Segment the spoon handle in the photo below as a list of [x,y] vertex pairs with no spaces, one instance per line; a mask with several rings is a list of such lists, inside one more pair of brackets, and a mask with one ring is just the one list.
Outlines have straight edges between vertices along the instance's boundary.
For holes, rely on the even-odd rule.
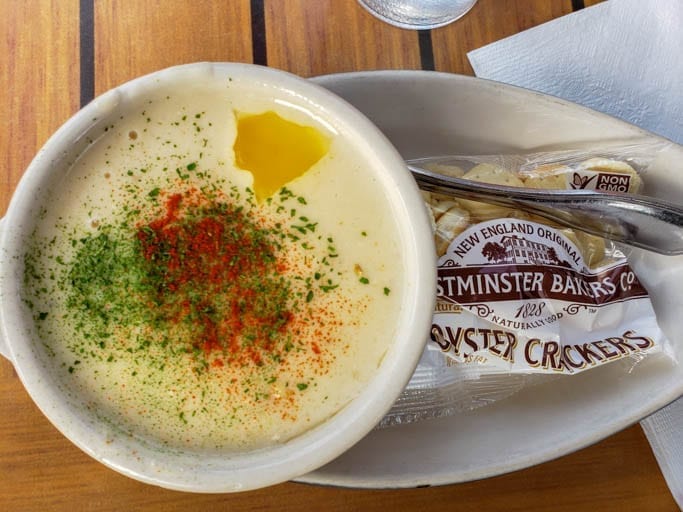
[[414,165],[407,165],[421,189],[428,191],[515,208],[536,214],[557,223],[625,244],[667,255],[683,254],[683,207],[647,196],[579,190],[545,190],[495,185],[442,175]]

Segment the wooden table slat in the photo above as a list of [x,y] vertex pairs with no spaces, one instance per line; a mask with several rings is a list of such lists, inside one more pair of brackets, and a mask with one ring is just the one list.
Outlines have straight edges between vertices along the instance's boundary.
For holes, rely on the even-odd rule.
[[417,33],[392,27],[378,20],[349,0],[265,0],[266,39],[268,47],[268,65],[295,73],[305,77],[331,73],[372,69],[421,69],[421,64]]
[[0,30],[4,36],[0,40],[0,90],[4,96],[0,106],[0,114],[4,124],[0,132],[0,146],[2,150],[3,170],[1,175],[0,204],[4,213],[16,184],[38,149],[47,139],[78,107],[79,98],[78,49],[78,6],[76,2],[37,0],[25,3],[21,0],[0,1]]
[[219,61],[252,62],[251,6],[248,0],[217,1],[209,0],[153,0],[145,1],[111,0],[95,2],[95,93],[99,94],[128,80],[169,66],[199,61]]
[[433,31],[432,37],[436,70],[470,75],[474,74],[466,54],[472,50],[572,12],[571,0],[479,0],[467,16],[455,23]]

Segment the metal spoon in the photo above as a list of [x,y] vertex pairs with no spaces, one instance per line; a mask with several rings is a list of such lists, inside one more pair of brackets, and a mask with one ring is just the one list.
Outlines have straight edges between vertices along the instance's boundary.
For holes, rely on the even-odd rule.
[[561,224],[612,240],[667,255],[683,254],[683,207],[651,197],[630,194],[599,192],[584,190],[545,190],[495,185],[456,178],[437,173],[408,163],[409,169],[420,187],[425,190],[520,209],[543,217]]

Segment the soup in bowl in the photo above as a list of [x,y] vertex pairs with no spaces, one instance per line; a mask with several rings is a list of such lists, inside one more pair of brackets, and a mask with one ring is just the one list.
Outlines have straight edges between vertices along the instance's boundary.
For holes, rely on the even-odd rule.
[[396,150],[366,118],[332,93],[288,73],[246,64],[200,63],[167,69],[128,83],[101,96],[70,119],[45,145],[24,175],[2,224],[1,324],[3,353],[11,360],[31,397],[55,426],[83,450],[114,469],[140,480],[170,488],[202,492],[224,492],[258,488],[300,476],[332,460],[369,432],[389,409],[413,373],[427,335],[435,294],[435,258],[430,226],[420,194]]

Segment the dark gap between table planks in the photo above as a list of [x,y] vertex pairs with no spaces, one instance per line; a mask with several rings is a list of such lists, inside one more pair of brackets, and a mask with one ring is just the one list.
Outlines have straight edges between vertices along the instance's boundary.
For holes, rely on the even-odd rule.
[[79,31],[80,41],[79,45],[80,71],[80,107],[82,108],[94,98],[95,81],[94,70],[94,0],[80,0],[79,9]]

